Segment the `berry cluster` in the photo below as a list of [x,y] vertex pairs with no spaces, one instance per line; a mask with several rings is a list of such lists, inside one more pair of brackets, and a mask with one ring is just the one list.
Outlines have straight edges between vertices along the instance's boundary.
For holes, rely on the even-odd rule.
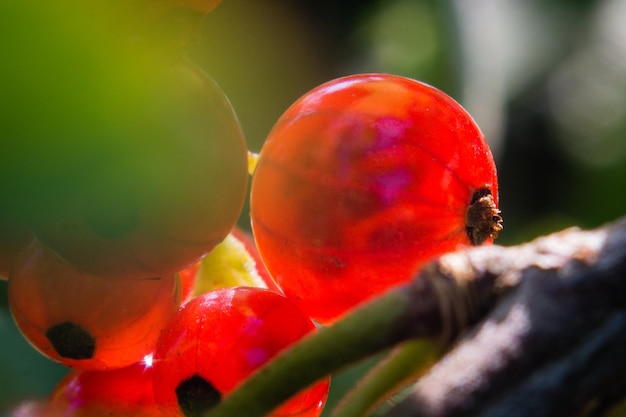
[[[329,325],[356,306],[408,279],[430,258],[463,246],[491,242],[500,230],[496,170],[489,148],[471,117],[453,100],[428,84],[384,74],[364,74],[337,79],[310,91],[292,105],[278,121],[257,157],[247,151],[242,130],[226,96],[208,76],[185,57],[185,46],[192,41],[197,18],[213,9],[219,1],[149,1],[113,2],[99,20],[94,20],[94,10],[73,0],[34,10],[12,1],[1,13],[8,21],[44,26],[39,36],[24,37],[14,22],[12,32],[21,48],[15,61],[2,68],[1,79],[13,81],[6,96],[15,102],[2,130],[16,137],[0,158],[7,174],[0,182],[3,212],[0,222],[0,276],[7,278],[10,311],[23,335],[41,354],[72,368],[44,404],[27,409],[31,416],[200,416],[235,389],[239,383],[281,351],[317,329],[314,323]],[[330,385],[325,378],[276,409],[272,416],[315,417],[321,413]],[[246,196],[249,164],[253,173],[250,214],[254,240],[235,227]],[[37,80],[37,100],[31,98],[34,73],[19,69],[37,59],[44,72]],[[37,124],[24,124],[24,111],[31,105],[41,118]],[[80,23],[68,28],[63,17],[69,15]],[[76,65],[74,77],[67,77],[67,63]],[[76,33],[89,33],[88,42],[75,37]]]
[[[36,8],[17,3],[2,5],[2,18],[17,46],[14,59],[1,70],[8,101],[13,103],[1,131],[14,137],[2,154],[2,208],[0,274],[7,279],[8,304],[17,326],[29,343],[44,355],[73,369],[51,394],[49,401],[30,414],[43,416],[152,415],[198,415],[274,355],[316,328],[311,320],[281,293],[251,252],[254,246],[234,227],[244,203],[248,181],[248,154],[242,130],[228,99],[212,79],[185,56],[185,46],[192,41],[197,18],[210,10],[217,2],[141,1],[82,4],[78,1],[66,0]],[[326,380],[285,406],[291,416],[317,416],[329,388]],[[37,123],[23,124],[26,105],[39,116]],[[20,26],[36,28],[25,37]],[[29,61],[41,74],[29,73]],[[226,292],[217,292],[223,286],[234,287]]]

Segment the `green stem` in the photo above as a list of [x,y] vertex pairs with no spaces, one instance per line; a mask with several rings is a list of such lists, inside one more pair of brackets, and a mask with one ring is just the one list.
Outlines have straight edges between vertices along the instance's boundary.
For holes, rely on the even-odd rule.
[[436,355],[438,345],[434,344],[431,340],[418,340],[406,341],[391,351],[389,355],[374,367],[341,401],[332,412],[331,417],[363,417],[380,402],[382,398],[387,398],[404,383],[414,376],[429,363],[431,363]]
[[333,325],[322,329],[306,338],[278,356],[245,381],[216,407],[205,414],[204,417],[262,417],[302,389],[340,369],[350,364],[391,347],[405,340],[420,336],[437,336],[441,331],[441,324],[438,302],[432,298],[432,289],[425,280],[419,280],[416,284],[409,284],[395,289],[366,304]]

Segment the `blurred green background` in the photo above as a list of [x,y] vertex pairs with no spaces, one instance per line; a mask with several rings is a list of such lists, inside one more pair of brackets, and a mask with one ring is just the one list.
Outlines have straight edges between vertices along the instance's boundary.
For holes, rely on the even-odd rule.
[[[438,87],[462,103],[474,117],[494,150],[500,178],[500,203],[506,227],[497,243],[509,245],[573,225],[589,228],[614,220],[626,212],[626,24],[626,0],[394,0],[364,1],[301,0],[226,0],[204,20],[201,42],[190,49],[191,57],[211,74],[225,90],[239,116],[252,151],[258,151],[276,119],[299,96],[319,84],[339,76],[362,72],[390,72],[421,80]],[[18,335],[6,307],[6,283],[0,285],[0,411],[25,399],[44,397],[67,370],[42,358]],[[330,403],[368,367],[371,362],[340,375],[334,382]],[[247,206],[242,213],[240,224],[247,228]]]

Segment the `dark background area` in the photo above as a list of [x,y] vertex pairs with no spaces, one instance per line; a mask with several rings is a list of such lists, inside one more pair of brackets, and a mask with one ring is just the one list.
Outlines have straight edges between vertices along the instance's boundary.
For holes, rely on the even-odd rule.
[[[590,1],[436,0],[332,1],[225,0],[204,22],[201,42],[190,50],[190,55],[217,80],[228,95],[239,116],[252,151],[258,151],[275,120],[299,96],[319,84],[342,75],[363,72],[390,72],[425,81],[443,90],[463,104],[474,117],[494,150],[500,178],[500,205],[506,226],[497,243],[510,246],[568,226],[594,227],[622,216],[626,211],[626,28],[626,0]],[[44,397],[67,370],[41,357],[18,335],[6,307],[6,284],[0,281],[0,410],[27,398]],[[336,379],[331,401],[359,376],[358,368]],[[239,223],[248,228],[247,206]]]

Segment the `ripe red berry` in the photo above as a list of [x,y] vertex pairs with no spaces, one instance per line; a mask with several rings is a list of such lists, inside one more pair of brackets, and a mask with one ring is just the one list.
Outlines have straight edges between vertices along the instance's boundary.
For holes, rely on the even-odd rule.
[[297,301],[307,314],[322,323],[329,323],[349,309],[396,284],[407,281],[421,264],[434,256],[465,246],[491,241],[501,227],[497,207],[497,186],[496,169],[490,150],[479,129],[467,112],[449,96],[431,86],[403,77],[381,74],[363,74],[337,79],[312,90],[297,101],[283,114],[270,133],[260,153],[251,187],[251,217],[254,236],[263,261],[287,296]]
[[39,351],[50,358],[66,365],[82,369],[111,369],[123,367],[138,361],[153,350],[161,330],[176,312],[180,302],[180,283],[178,277],[170,276],[148,279],[111,280],[81,272],[57,257],[36,240],[19,256],[8,281],[8,296],[11,312],[18,327],[27,340]]
[[[165,416],[196,416],[215,405],[244,379],[278,353],[314,330],[315,326],[309,318],[305,316],[295,304],[283,296],[269,290],[251,287],[234,287],[220,289],[200,295],[182,306],[177,314],[161,335],[154,356],[154,382],[155,398]],[[325,401],[329,385],[327,380],[323,380],[290,400],[275,412],[273,416],[313,417],[318,416]]]
[[56,415],[67,417],[159,417],[161,413],[154,400],[152,381],[152,370],[150,361],[142,361],[123,368],[107,371],[85,371],[73,369],[56,385],[45,407]]

